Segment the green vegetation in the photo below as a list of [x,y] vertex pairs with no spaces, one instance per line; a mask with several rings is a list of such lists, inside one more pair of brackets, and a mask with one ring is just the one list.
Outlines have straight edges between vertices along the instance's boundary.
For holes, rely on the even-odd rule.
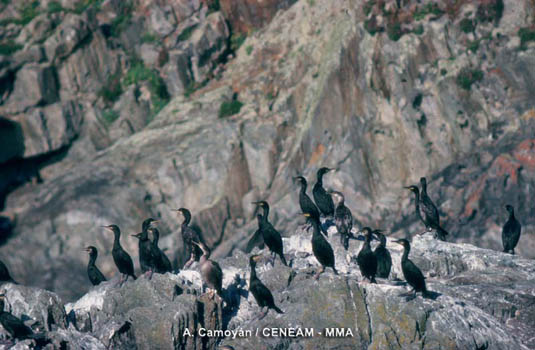
[[424,32],[424,28],[422,24],[418,25],[418,26],[414,28],[412,32],[417,35],[422,35]]
[[481,40],[480,39],[476,39],[478,40],[470,41],[468,44],[468,50],[469,50],[474,53],[479,49],[479,45]]
[[243,105],[243,103],[238,100],[236,95],[232,100],[228,101],[223,101],[220,107],[219,112],[219,117],[222,118],[230,116],[239,113]]
[[230,49],[235,52],[239,49],[246,39],[246,36],[242,34],[236,33],[234,34],[232,34],[230,40]]
[[142,61],[134,59],[132,65],[132,66],[126,74],[123,80],[123,85],[128,86],[133,84],[137,85],[141,82],[146,81],[148,84],[148,88],[151,94],[152,110],[151,109],[152,115],[157,114],[169,101],[170,97],[165,84],[163,80],[160,76],[157,70],[146,67]]
[[478,7],[476,14],[476,19],[480,22],[493,22],[498,23],[501,18],[503,14],[504,6],[503,0],[492,0],[486,1],[481,3]]
[[447,70],[443,68],[440,70],[440,72],[441,76],[445,76],[447,74]]
[[246,48],[246,52],[248,56],[249,55],[252,53],[253,49],[254,49],[252,45],[248,45]]
[[147,43],[154,43],[158,41],[158,37],[154,34],[150,32],[145,32],[142,36],[142,42]]
[[518,32],[518,35],[521,41],[521,46],[520,44],[521,49],[526,49],[526,45],[528,42],[535,41],[535,28],[520,28]]
[[213,0],[208,2],[208,14],[215,12],[220,10],[220,4],[219,0]]
[[468,18],[465,18],[461,20],[460,25],[460,29],[465,33],[470,33],[474,31],[475,29],[475,24],[473,20]]
[[78,2],[77,2],[74,8],[73,12],[79,14],[83,13],[85,10],[91,6],[95,5],[98,6],[104,1],[102,0],[82,0]]
[[364,21],[364,27],[366,31],[368,31],[373,37],[376,33],[384,31],[384,28],[381,27],[377,25],[377,21],[376,21],[375,17],[372,16],[370,19]]
[[52,1],[48,3],[47,9],[48,13],[55,13],[64,11],[64,9],[61,4],[57,1]]
[[481,70],[468,68],[463,68],[459,73],[456,80],[457,84],[462,88],[468,91],[471,89],[472,84],[473,84],[482,80],[483,78],[483,73]]
[[101,114],[102,118],[107,125],[111,125],[114,121],[118,119],[119,115],[120,114],[116,111],[111,109],[107,109],[101,112],[103,113]]
[[194,81],[191,81],[186,88],[184,92],[184,96],[187,98],[189,98],[194,92],[203,87],[208,83],[208,80],[205,80],[204,82],[198,83]]
[[13,40],[11,40],[4,42],[0,43],[0,55],[10,55],[22,48],[23,46],[14,42]]
[[372,10],[376,3],[376,1],[375,0],[371,0],[371,1],[366,2],[363,7],[363,11],[366,17],[370,14]]
[[118,37],[121,33],[130,23],[132,16],[133,6],[131,2],[127,1],[121,3],[121,8],[118,15],[114,19],[111,24],[110,32],[113,37]]
[[191,36],[196,28],[197,28],[198,24],[195,24],[191,26],[184,29],[177,38],[177,42],[184,41],[188,40]]
[[402,30],[401,25],[399,22],[392,22],[394,23],[390,23],[387,27],[387,34],[389,38],[393,41],[398,41],[402,36],[404,34]]
[[444,11],[440,9],[437,3],[428,3],[423,6],[419,8],[415,12],[413,15],[414,20],[417,21],[424,19],[427,15],[432,14],[437,17],[443,16],[444,12]]
[[106,103],[112,103],[116,101],[122,93],[122,88],[120,82],[121,76],[119,71],[109,77],[107,83],[99,90],[98,95],[103,98]]
[[316,2],[314,1],[316,0],[307,0],[307,1],[309,5],[310,6],[314,6]]
[[30,1],[32,2],[27,2],[24,6],[20,8],[20,19],[15,20],[15,23],[22,25],[25,25],[38,15],[39,11],[38,12],[39,2],[37,1]]

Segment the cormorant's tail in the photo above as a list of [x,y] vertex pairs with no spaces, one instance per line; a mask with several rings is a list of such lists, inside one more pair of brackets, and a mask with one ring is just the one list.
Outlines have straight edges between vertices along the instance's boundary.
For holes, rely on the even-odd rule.
[[279,255],[282,262],[285,266],[289,266],[288,265],[283,253],[281,252]]
[[133,274],[129,275],[134,279],[132,280],[136,280],[138,278]]
[[424,290],[422,293],[422,297],[425,298],[429,299],[433,299],[433,294],[427,290]]
[[284,314],[284,312],[279,308],[275,305],[273,305],[272,309],[273,307],[273,311],[274,309],[277,313],[281,314]]
[[443,241],[446,241],[446,237],[449,233],[446,230],[439,226],[437,229],[436,228],[438,238]]
[[335,275],[338,275],[339,274],[335,267],[333,266],[332,268]]

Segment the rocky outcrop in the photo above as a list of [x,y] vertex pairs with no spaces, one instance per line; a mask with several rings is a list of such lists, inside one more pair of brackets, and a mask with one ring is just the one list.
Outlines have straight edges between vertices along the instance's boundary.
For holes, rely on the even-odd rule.
[[[55,348],[83,346],[90,349],[151,349],[217,349],[216,345],[231,345],[235,348],[290,349],[301,347],[328,349],[346,347],[368,349],[446,348],[451,349],[483,348],[494,349],[528,349],[533,347],[535,274],[535,262],[516,256],[479,248],[466,244],[454,244],[434,240],[431,234],[413,237],[411,259],[421,268],[427,279],[428,289],[434,293],[434,299],[406,298],[407,290],[400,268],[401,247],[388,241],[394,264],[390,279],[378,279],[378,285],[365,282],[358,271],[355,259],[362,243],[352,239],[348,252],[343,249],[332,227],[329,238],[335,252],[338,276],[328,270],[317,281],[313,277],[318,265],[312,253],[310,242],[311,234],[300,228],[292,236],[284,239],[285,252],[291,267],[284,266],[277,260],[275,265],[260,263],[257,268],[258,277],[272,290],[277,305],[283,310],[284,314],[269,313],[265,318],[258,320],[259,309],[247,286],[249,272],[248,257],[240,251],[220,262],[224,275],[224,306],[207,294],[202,293],[198,264],[177,274],[154,275],[150,281],[144,276],[118,287],[116,278],[95,287],[75,302],[64,305],[53,293],[7,284],[7,308],[16,316],[27,315],[34,323],[34,327],[43,329]],[[304,332],[313,328],[313,333],[306,336],[273,336],[274,330],[290,328]],[[343,335],[328,336],[327,328],[344,328]],[[208,331],[227,330],[227,335],[200,336]]]
[[[52,139],[28,133],[37,127],[21,128],[13,115],[5,116],[11,129],[18,132],[36,153],[71,142],[37,167],[39,180],[10,192],[4,209],[17,221],[11,237],[0,251],[17,278],[56,290],[69,300],[79,297],[88,286],[82,277],[86,261],[78,249],[88,244],[96,245],[101,253],[100,263],[106,275],[115,270],[110,256],[111,240],[97,226],[116,222],[126,233],[136,233],[142,220],[150,215],[161,220],[162,243],[177,265],[184,261],[178,220],[170,209],[181,205],[190,208],[207,244],[217,246],[213,256],[224,257],[243,247],[255,229],[251,200],[267,199],[274,209],[273,221],[286,236],[300,223],[293,175],[304,174],[312,183],[316,169],[323,165],[337,168],[324,179],[327,187],[342,191],[358,222],[383,227],[398,236],[410,236],[423,230],[413,213],[412,198],[402,187],[427,175],[431,194],[453,241],[468,241],[500,251],[500,226],[506,221],[503,204],[513,204],[524,231],[517,252],[523,257],[533,258],[533,169],[534,146],[533,45],[518,29],[530,28],[535,10],[531,1],[504,1],[503,13],[488,21],[491,11],[479,11],[477,3],[461,2],[454,9],[409,1],[398,2],[300,1],[281,12],[264,28],[249,35],[241,46],[228,38],[231,32],[220,13],[199,2],[179,1],[168,4],[141,1],[131,8],[110,0],[75,17],[64,11],[59,16],[84,19],[92,32],[76,45],[65,45],[68,55],[57,60],[15,66],[11,55],[3,76],[7,102],[16,95],[17,74],[28,67],[56,65],[60,102],[80,101],[83,118],[59,128]],[[48,107],[34,101],[48,99],[36,94],[28,113]],[[123,245],[136,257],[135,241],[124,236]],[[29,262],[21,255],[13,256],[11,251],[23,251],[34,258]],[[18,148],[1,156],[21,156],[19,136]],[[167,100],[162,86],[176,95],[161,109]],[[367,26],[372,18],[384,31]],[[59,35],[60,21],[50,35]],[[131,49],[140,57],[124,56]],[[54,139],[53,147],[42,141]]]

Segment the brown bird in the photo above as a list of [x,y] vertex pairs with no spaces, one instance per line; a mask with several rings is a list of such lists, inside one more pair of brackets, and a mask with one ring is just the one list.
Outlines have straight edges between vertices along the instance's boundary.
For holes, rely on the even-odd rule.
[[222,298],[222,289],[223,273],[221,268],[218,263],[210,259],[211,250],[202,242],[198,243],[192,240],[192,243],[200,247],[203,253],[199,261],[200,265],[200,270],[203,281],[209,288],[216,291],[218,295]]

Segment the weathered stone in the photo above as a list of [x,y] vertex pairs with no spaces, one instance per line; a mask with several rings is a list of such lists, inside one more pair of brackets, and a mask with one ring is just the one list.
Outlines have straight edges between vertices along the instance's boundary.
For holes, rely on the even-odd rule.
[[269,0],[265,1],[261,0],[220,0],[219,2],[221,9],[225,15],[234,31],[241,33],[248,33],[256,29],[259,29],[269,23],[279,10],[285,10],[294,4],[297,0]]
[[47,57],[50,61],[54,61],[57,59],[61,59],[67,56],[85,40],[90,34],[89,26],[83,17],[75,14],[69,13],[65,17],[61,24],[59,25],[54,34],[45,41],[44,46]]
[[44,105],[53,103],[58,100],[58,83],[57,74],[54,66],[33,64],[28,64],[18,71],[15,77],[13,89],[4,106],[0,106],[0,113],[14,114],[16,113],[25,112],[31,107],[38,105]]
[[189,68],[189,58],[186,52],[179,50],[173,50],[168,53],[169,57],[167,64],[162,68],[163,78],[169,93],[172,96],[176,96],[182,94],[193,80],[192,74]]
[[57,24],[57,20],[51,16],[47,14],[41,14],[33,19],[28,25],[24,26],[15,41],[20,44],[25,45],[29,43],[40,43],[44,41],[50,34]]

